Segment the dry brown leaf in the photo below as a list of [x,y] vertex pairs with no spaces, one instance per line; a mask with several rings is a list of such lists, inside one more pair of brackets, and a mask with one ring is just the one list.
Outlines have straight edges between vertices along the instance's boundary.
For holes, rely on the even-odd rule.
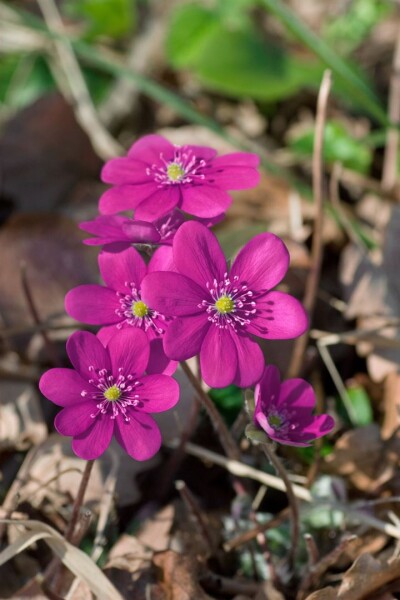
[[118,540],[111,550],[108,556],[108,560],[104,568],[104,570],[110,580],[126,599],[135,598],[135,600],[147,600],[146,587],[155,583],[155,579],[152,567],[152,562],[153,552],[146,549],[134,536],[123,534]]
[[170,544],[170,533],[173,523],[175,515],[175,510],[172,505],[168,505],[151,518],[145,521],[136,535],[138,541],[146,548],[156,552],[167,550]]
[[33,386],[18,382],[12,381],[0,381],[0,452],[5,449],[9,449],[14,448],[18,450],[26,450],[29,446],[39,444],[45,440],[47,436],[47,428],[43,416],[36,390]]
[[189,554],[182,555],[170,550],[155,554],[153,562],[161,571],[161,581],[160,586],[164,592],[166,600],[211,600],[198,583],[197,578],[197,566],[195,562]]

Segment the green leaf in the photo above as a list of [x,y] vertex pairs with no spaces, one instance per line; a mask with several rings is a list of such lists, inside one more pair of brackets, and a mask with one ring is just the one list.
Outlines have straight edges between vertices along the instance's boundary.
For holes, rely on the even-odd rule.
[[19,109],[28,105],[42,95],[49,91],[54,89],[54,82],[50,71],[45,60],[40,56],[33,54],[29,55],[25,54],[10,55],[2,56],[0,62],[0,102],[10,107]]
[[371,424],[373,421],[373,413],[370,399],[366,391],[362,386],[356,385],[347,388],[347,392],[353,408],[353,413],[355,418],[354,423],[355,426],[365,426]]
[[[341,162],[344,166],[351,169],[365,174],[369,169],[372,158],[372,151],[365,144],[352,138],[342,123],[335,121],[330,121],[325,125],[324,138],[324,144],[323,153],[325,162],[332,164],[337,161]],[[313,127],[289,142],[291,149],[299,155],[312,156],[315,133]]]
[[211,389],[209,394],[219,410],[224,417],[228,424],[232,424],[243,407],[243,401],[242,390],[234,385],[231,385],[225,388]]
[[135,0],[69,0],[66,6],[66,11],[73,16],[87,20],[88,24],[88,28],[86,32],[86,38],[91,39],[100,36],[105,36],[118,39],[124,37],[133,30],[136,18],[135,11]]

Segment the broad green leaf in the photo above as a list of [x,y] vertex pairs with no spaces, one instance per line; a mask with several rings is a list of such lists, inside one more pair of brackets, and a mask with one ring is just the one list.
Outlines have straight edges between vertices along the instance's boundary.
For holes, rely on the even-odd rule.
[[355,426],[365,426],[371,424],[373,421],[373,413],[370,399],[365,389],[359,385],[355,385],[347,388],[347,392],[353,407],[353,411],[355,418]]
[[221,413],[229,424],[233,423],[238,414],[243,407],[244,403],[241,389],[233,385],[231,385],[225,388],[213,389],[210,390],[209,394]]
[[87,20],[88,26],[86,37],[90,39],[100,36],[105,36],[118,39],[123,37],[133,30],[136,18],[135,11],[135,0],[69,0],[66,6],[66,11],[73,16]]
[[[344,166],[359,172],[366,173],[370,166],[372,158],[372,153],[370,148],[360,141],[355,140],[347,131],[342,123],[335,121],[330,121],[325,125],[324,138],[324,146],[323,153],[325,162],[332,164],[337,161],[341,162]],[[295,153],[306,156],[312,156],[315,133],[313,128],[308,130],[289,142],[290,146]]]

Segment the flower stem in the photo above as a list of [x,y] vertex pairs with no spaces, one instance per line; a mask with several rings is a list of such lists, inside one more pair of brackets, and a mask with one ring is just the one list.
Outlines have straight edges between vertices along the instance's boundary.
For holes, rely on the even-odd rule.
[[86,464],[82,477],[76,498],[73,505],[71,518],[67,527],[64,535],[65,539],[69,542],[73,540],[74,533],[78,520],[80,511],[89,480],[92,469],[94,464],[94,460],[88,460]]
[[289,564],[292,569],[294,568],[296,554],[298,543],[300,529],[299,510],[297,500],[293,490],[292,484],[284,467],[281,461],[268,444],[262,444],[263,451],[268,459],[282,479],[286,487],[286,491],[290,508],[292,513],[292,518],[291,547],[289,555]]
[[208,414],[218,435],[222,446],[229,459],[240,460],[240,451],[234,439],[210,397],[203,389],[199,381],[185,360],[181,362],[182,368],[198,396],[204,408]]

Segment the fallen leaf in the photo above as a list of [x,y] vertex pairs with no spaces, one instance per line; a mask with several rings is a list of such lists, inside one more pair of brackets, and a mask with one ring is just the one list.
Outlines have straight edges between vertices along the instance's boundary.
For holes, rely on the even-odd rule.
[[13,381],[3,381],[0,382],[0,451],[14,448],[18,450],[25,450],[33,445],[38,445],[46,439],[47,435],[47,427],[45,423],[36,390],[32,385]]
[[160,577],[161,581],[160,586],[165,594],[166,600],[211,600],[198,583],[197,580],[197,566],[195,562],[189,554],[182,555],[170,550],[155,554],[153,562],[161,570]]

